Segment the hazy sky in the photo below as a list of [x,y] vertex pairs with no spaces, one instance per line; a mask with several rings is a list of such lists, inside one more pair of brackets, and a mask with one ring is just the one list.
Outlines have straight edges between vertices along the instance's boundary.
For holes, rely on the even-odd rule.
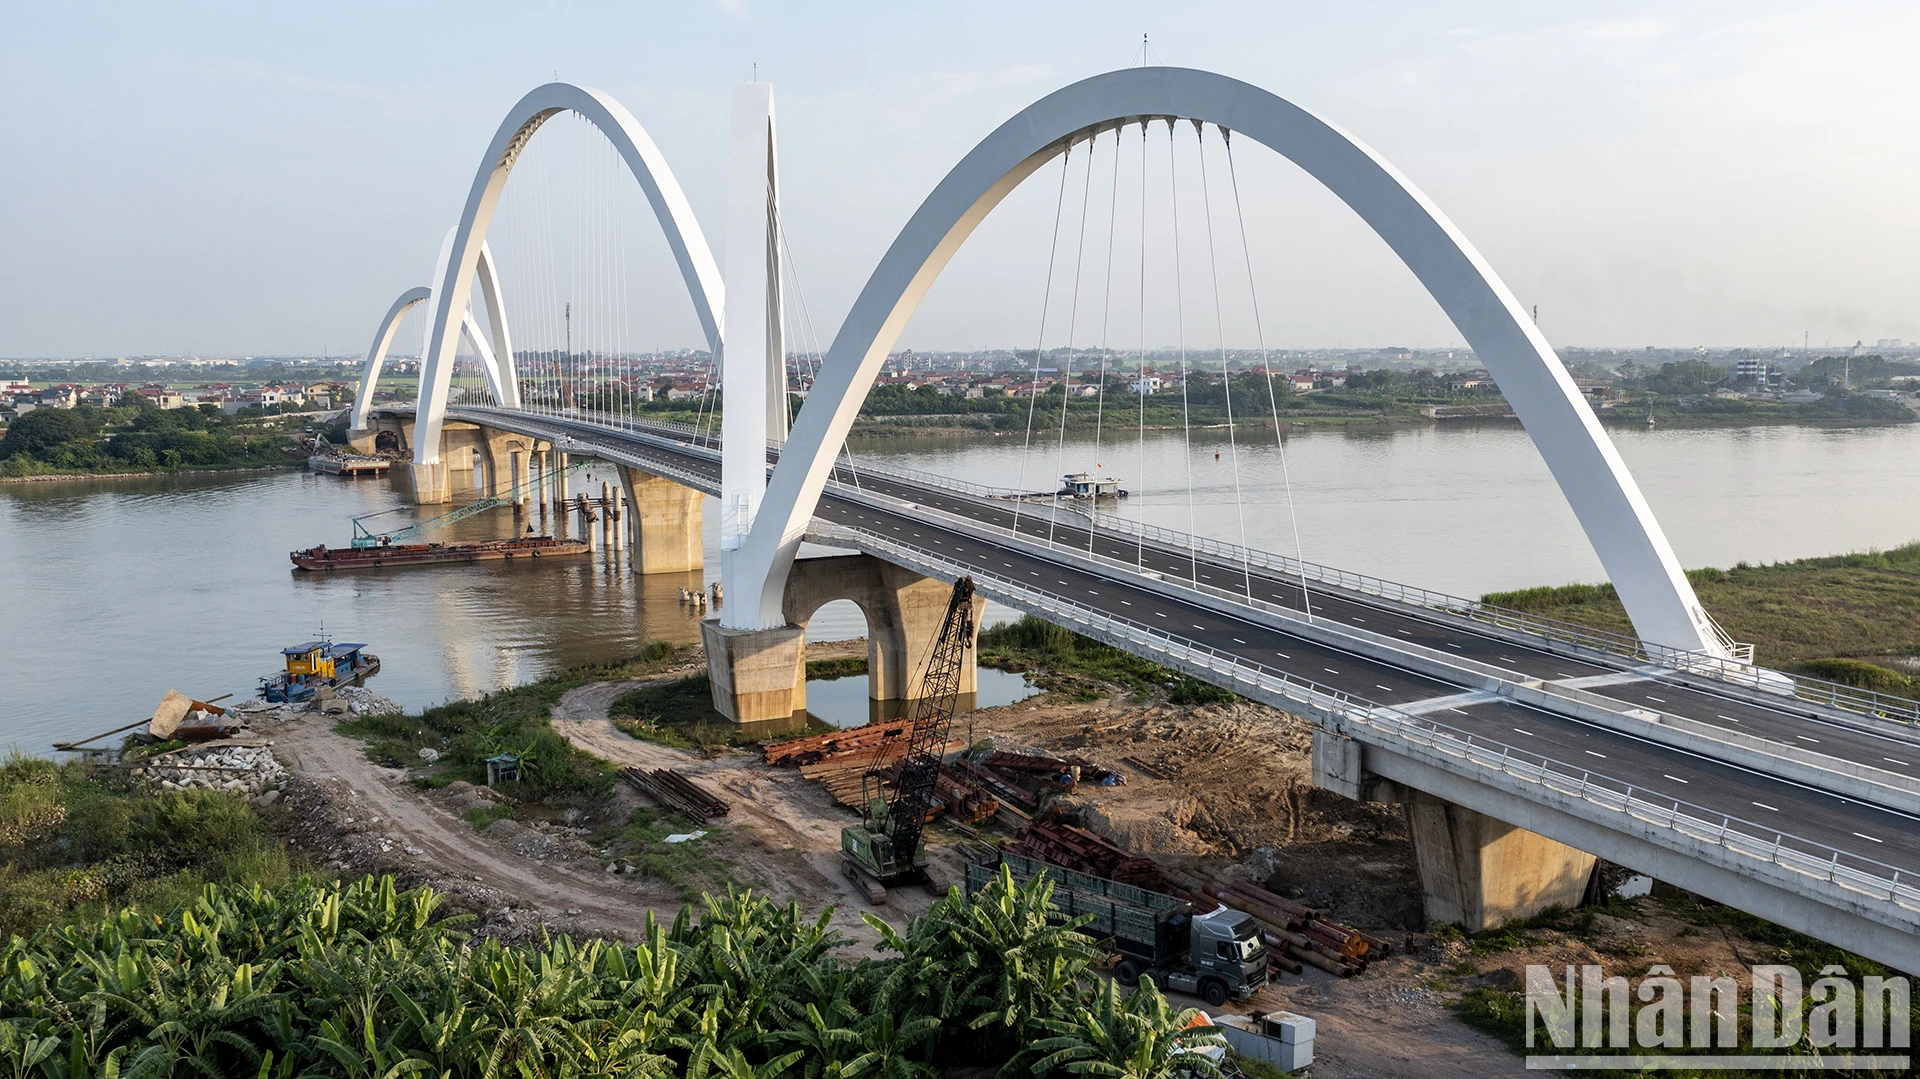
[[[1912,3],[1406,4],[1010,3],[829,5],[732,0],[718,4],[48,4],[3,0],[0,20],[0,356],[356,353],[395,294],[424,280],[496,124],[520,93],[555,76],[607,90],[630,107],[666,154],[720,252],[730,86],[757,70],[777,91],[788,234],[819,333],[829,334],[899,227],[950,166],[1005,117],[1059,85],[1131,62],[1145,31],[1161,63],[1212,69],[1257,83],[1337,121],[1395,163],[1464,230],[1559,345],[1788,344],[1920,337],[1920,6]],[[1268,339],[1295,346],[1452,345],[1459,338],[1406,273],[1342,206],[1254,147],[1241,164]],[[1059,171],[1042,170],[970,243],[904,338],[917,347],[1031,347]],[[682,296],[653,332],[658,347],[696,343]]]

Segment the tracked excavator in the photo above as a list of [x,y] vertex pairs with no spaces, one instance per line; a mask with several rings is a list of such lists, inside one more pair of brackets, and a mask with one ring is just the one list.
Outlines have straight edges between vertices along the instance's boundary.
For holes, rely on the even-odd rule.
[[939,771],[959,697],[964,663],[974,638],[974,583],[969,576],[956,581],[921,683],[922,695],[912,702],[907,748],[889,792],[883,781],[898,742],[889,740],[878,747],[863,777],[863,821],[842,831],[843,872],[872,904],[884,903],[887,888],[919,883],[938,896],[940,886],[930,875],[921,837],[928,814],[935,803]]

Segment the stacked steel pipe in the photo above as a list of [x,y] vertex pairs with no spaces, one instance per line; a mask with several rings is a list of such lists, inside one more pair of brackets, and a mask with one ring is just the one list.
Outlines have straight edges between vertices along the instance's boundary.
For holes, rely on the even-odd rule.
[[1319,911],[1246,882],[1200,871],[1184,872],[1168,870],[1170,876],[1186,888],[1181,894],[1203,905],[1220,904],[1247,914],[1260,926],[1269,949],[1270,964],[1289,973],[1300,973],[1300,963],[1309,963],[1341,978],[1363,971],[1370,961],[1391,954],[1390,944],[1348,926],[1325,919]]
[[628,766],[619,770],[620,777],[630,785],[665,807],[677,811],[697,823],[702,823],[714,817],[726,815],[730,810],[729,804],[697,785],[680,773],[665,768],[648,772],[636,767]]

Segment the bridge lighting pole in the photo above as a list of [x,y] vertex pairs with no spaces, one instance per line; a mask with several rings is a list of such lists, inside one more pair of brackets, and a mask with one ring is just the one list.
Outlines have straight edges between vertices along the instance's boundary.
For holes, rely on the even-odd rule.
[[[784,399],[784,342],[777,232],[778,191],[773,93],[769,83],[749,82],[736,85],[732,111],[725,276],[724,345],[721,357],[722,423],[721,541],[723,591],[733,594],[741,574],[754,572],[740,554],[766,490],[766,448],[770,440],[784,441],[786,434]],[[726,629],[773,629],[762,624],[755,604],[724,606],[719,620]]]

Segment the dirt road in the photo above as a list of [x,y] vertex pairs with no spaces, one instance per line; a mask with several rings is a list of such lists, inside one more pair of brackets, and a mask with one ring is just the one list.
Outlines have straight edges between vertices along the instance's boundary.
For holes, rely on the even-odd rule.
[[557,864],[525,858],[489,840],[413,784],[404,771],[379,767],[366,758],[363,743],[335,732],[333,718],[309,713],[277,725],[271,731],[275,752],[330,805],[337,829],[362,841],[356,845],[365,860],[383,864],[470,901],[482,911],[507,905],[531,911],[541,920],[569,931],[629,938],[636,936],[648,909],[670,919],[681,903],[670,888],[642,877],[587,874]]

